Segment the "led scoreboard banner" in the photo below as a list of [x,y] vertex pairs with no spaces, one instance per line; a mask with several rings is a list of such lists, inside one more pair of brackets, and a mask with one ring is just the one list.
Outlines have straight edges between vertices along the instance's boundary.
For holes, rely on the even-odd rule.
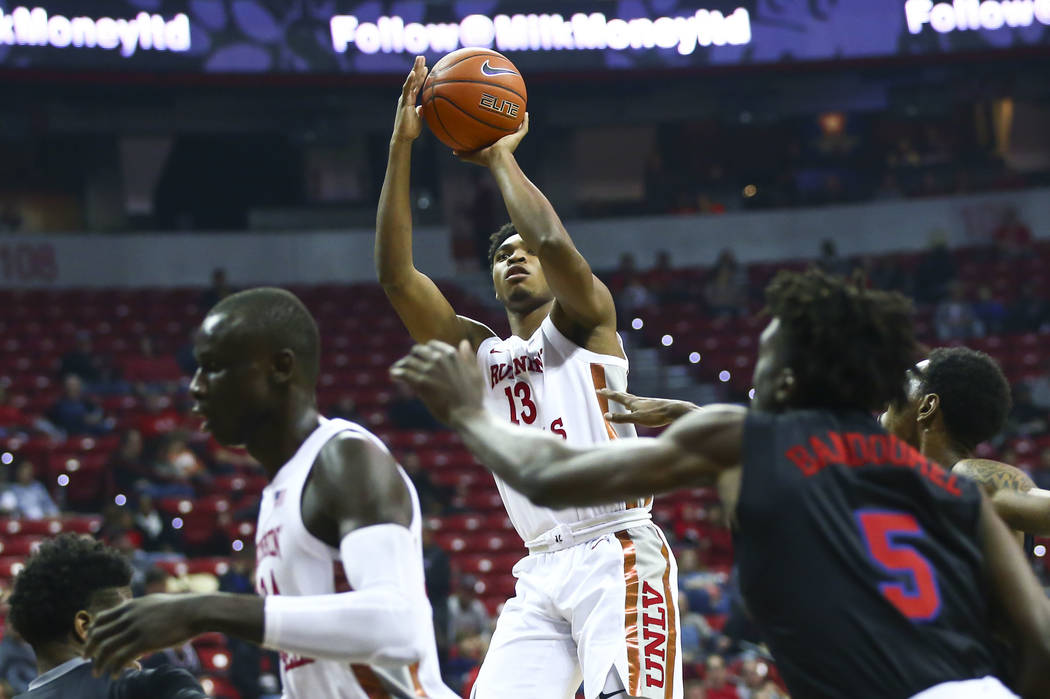
[[0,0],[0,71],[156,71],[182,73],[236,73],[399,74],[407,70],[413,55],[423,53],[434,59],[461,46],[483,46],[506,53],[527,73],[759,64],[988,52],[997,50],[1050,48],[1050,0],[692,0],[636,0],[580,2],[465,0],[459,2],[315,0],[47,0],[25,4]]

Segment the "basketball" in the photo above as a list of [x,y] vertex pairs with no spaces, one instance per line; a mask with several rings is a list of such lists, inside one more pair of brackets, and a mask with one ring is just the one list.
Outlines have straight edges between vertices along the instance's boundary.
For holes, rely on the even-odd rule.
[[498,52],[481,48],[464,48],[448,54],[435,64],[422,87],[422,112],[430,130],[446,145],[458,152],[471,152],[492,144],[500,138],[517,130],[524,119],[527,97],[525,83],[520,73],[511,61]]

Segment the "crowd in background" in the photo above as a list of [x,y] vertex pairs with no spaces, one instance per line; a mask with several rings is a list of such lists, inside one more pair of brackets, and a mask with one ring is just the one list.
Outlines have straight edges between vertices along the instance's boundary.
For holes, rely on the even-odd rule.
[[[634,209],[639,212],[658,214],[720,214],[728,211],[779,208],[933,196],[1018,188],[1046,182],[1046,177],[1037,173],[1023,174],[1011,168],[992,141],[976,137],[978,131],[970,114],[914,119],[856,113],[832,112],[759,125],[746,120],[736,124],[715,120],[670,124],[658,130],[657,142],[646,163],[644,198]],[[592,205],[592,214],[613,213]]]
[[[83,331],[62,358],[56,376],[63,393],[44,415],[26,416],[0,387],[0,437],[29,433],[55,437],[120,435],[105,472],[106,483],[96,502],[77,504],[82,509],[104,514],[99,537],[125,552],[133,562],[135,593],[195,588],[193,576],[176,580],[157,567],[156,562],[186,554],[230,556],[230,569],[213,584],[229,592],[251,592],[254,557],[250,540],[235,551],[226,528],[217,525],[212,539],[187,547],[178,528],[156,508],[158,498],[195,496],[213,479],[251,462],[246,453],[219,448],[197,433],[195,419],[189,414],[186,376],[194,367],[189,344],[168,355],[156,356],[146,339],[138,363],[117,368]],[[687,669],[686,699],[776,699],[782,696],[771,678],[776,669],[742,614],[738,592],[731,574],[732,543],[725,512],[717,500],[686,504],[667,532],[678,557],[681,594],[680,640]],[[967,286],[960,282],[955,253],[937,240],[918,259],[916,272],[907,274],[879,257],[844,258],[828,240],[812,261],[831,273],[865,275],[866,283],[907,293],[931,314],[936,342],[958,342],[1001,333],[1031,333],[1050,330],[1050,304],[1029,284],[1011,298],[998,298],[987,285]],[[668,253],[658,254],[652,267],[641,270],[629,255],[605,276],[614,292],[624,321],[651,306],[685,301],[701,302],[708,317],[738,317],[752,312],[761,304],[760,291],[749,282],[748,270],[727,247],[707,269],[686,273],[673,269]],[[423,548],[429,598],[434,608],[438,643],[447,682],[468,696],[493,630],[494,617],[479,596],[484,587],[471,575],[456,570],[449,552],[436,545],[432,530],[425,529]],[[59,488],[44,484],[32,460],[16,459],[7,464],[0,496],[0,515],[33,519],[57,516],[66,509]],[[1050,421],[1050,356],[1041,372],[1015,386],[1011,421],[1000,445],[1007,462],[1015,459],[1005,440],[1009,437],[1046,435]],[[276,659],[252,646],[232,641],[230,676],[245,699],[263,698],[278,691]],[[465,511],[462,490],[436,484],[411,450],[400,457],[417,489],[425,515],[432,518]],[[8,627],[0,644],[0,679],[7,694],[22,689],[35,673],[30,651]],[[1011,213],[988,241],[987,259],[1008,261],[1028,254],[1033,233]],[[424,406],[401,389],[388,404],[387,425],[404,430],[441,430]],[[134,425],[121,425],[101,407],[106,396],[125,393],[137,396],[145,409]],[[223,273],[217,269],[212,285],[199,298],[202,312],[232,290]],[[352,394],[321,407],[330,416],[361,420]],[[149,662],[171,662],[193,670],[201,665],[190,645]],[[1050,446],[1033,461],[1031,475],[1040,487],[1050,487]],[[179,367],[180,381],[144,381],[158,365]],[[255,517],[253,511],[221,513],[224,522]]]

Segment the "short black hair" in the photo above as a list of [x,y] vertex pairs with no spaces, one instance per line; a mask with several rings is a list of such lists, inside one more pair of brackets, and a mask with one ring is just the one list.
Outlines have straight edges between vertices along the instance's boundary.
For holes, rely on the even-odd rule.
[[495,255],[500,246],[510,237],[518,233],[513,223],[508,222],[495,232],[490,235],[489,240],[490,243],[488,253],[488,259],[491,270],[494,265]]
[[72,630],[77,612],[92,609],[98,602],[96,595],[101,592],[130,585],[132,574],[131,566],[122,554],[87,536],[73,533],[64,533],[42,543],[37,551],[29,557],[24,568],[17,576],[9,602],[12,623],[20,635],[36,650],[48,643],[63,640]]
[[316,384],[320,369],[320,335],[316,321],[301,300],[287,290],[271,287],[258,287],[235,293],[221,300],[209,313],[223,312],[236,316],[239,327],[245,330],[259,341],[266,342],[275,350],[287,348],[293,351],[306,379],[312,384]]
[[929,361],[924,371],[915,373],[919,377],[922,394],[937,394],[940,398],[940,407],[948,434],[955,441],[969,449],[993,437],[1003,428],[1011,408],[1010,386],[998,363],[985,353],[964,347],[937,348],[929,354]]
[[781,271],[766,288],[767,310],[780,320],[784,334],[785,362],[795,373],[797,387],[793,402],[800,407],[878,411],[891,402],[904,399],[906,372],[919,358],[919,346],[915,338],[910,300],[898,293],[865,288],[857,282],[829,275],[816,267],[801,273]]

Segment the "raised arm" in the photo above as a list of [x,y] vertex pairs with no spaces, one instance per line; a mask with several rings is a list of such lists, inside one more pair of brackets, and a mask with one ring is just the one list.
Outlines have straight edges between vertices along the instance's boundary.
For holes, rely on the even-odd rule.
[[418,56],[405,82],[399,99],[389,151],[388,164],[381,192],[377,214],[375,250],[375,264],[379,282],[412,337],[418,342],[436,339],[454,343],[466,338],[475,346],[492,332],[479,323],[457,316],[452,306],[431,279],[415,268],[412,250],[412,224],[410,190],[411,149],[422,128],[421,109],[414,104],[427,74],[424,57]]
[[501,421],[482,409],[483,377],[466,342],[458,350],[439,342],[418,345],[392,368],[392,377],[410,385],[435,415],[458,431],[471,451],[489,469],[536,504],[550,507],[585,506],[713,483],[721,473],[740,464],[745,409],[735,406],[712,406],[680,420],[656,439],[617,440],[598,447],[576,448],[551,435]]
[[1045,671],[1050,664],[1050,603],[1007,528],[995,513],[990,502],[983,498],[979,531],[980,542],[984,553],[986,579],[989,586],[989,596],[992,611],[1002,622],[1002,626],[1011,645],[1013,658],[1019,663],[1016,688],[1025,699],[1050,696],[1050,675]]
[[952,471],[978,483],[989,497],[995,511],[1009,527],[1018,531],[1040,536],[1050,536],[1050,491],[1037,488],[1031,478],[1021,470],[1008,464],[986,459],[965,459],[955,465]]
[[388,452],[360,439],[338,438],[326,445],[312,471],[310,487],[320,496],[322,512],[331,513],[331,529],[323,538],[337,541],[351,593],[306,596],[223,594],[179,595],[149,595],[102,614],[92,628],[85,651],[100,672],[112,672],[144,653],[176,645],[204,632],[221,632],[278,650],[313,658],[329,658],[348,662],[408,664],[419,661],[433,636],[419,633],[418,618],[430,619],[431,609],[426,599],[420,551],[408,528],[412,516],[411,497]]
[[615,309],[611,292],[593,273],[587,261],[575,246],[549,200],[524,174],[514,156],[514,151],[528,131],[529,118],[527,113],[522,127],[515,133],[505,137],[492,146],[472,154],[457,154],[463,159],[488,167],[495,178],[515,228],[527,246],[535,251],[556,301],[552,314],[552,321],[564,328],[563,321],[590,329],[602,326],[615,330],[616,325]]

